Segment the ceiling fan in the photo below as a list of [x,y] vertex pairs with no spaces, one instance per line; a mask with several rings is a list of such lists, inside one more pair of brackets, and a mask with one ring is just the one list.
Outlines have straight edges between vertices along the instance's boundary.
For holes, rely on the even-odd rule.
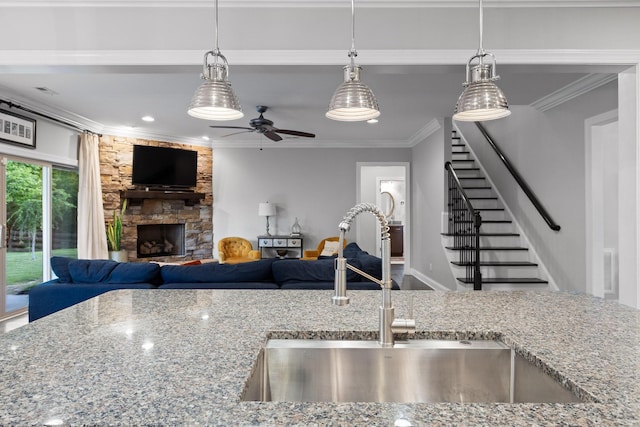
[[212,125],[211,128],[222,129],[243,129],[243,131],[224,136],[234,135],[238,133],[249,132],[256,132],[264,135],[268,138],[274,141],[280,141],[284,138],[277,134],[284,134],[302,137],[315,138],[315,134],[294,130],[278,129],[273,126],[273,121],[267,119],[263,117],[263,113],[267,111],[268,106],[258,105],[256,109],[260,116],[249,121],[250,127],[228,126],[222,126]]

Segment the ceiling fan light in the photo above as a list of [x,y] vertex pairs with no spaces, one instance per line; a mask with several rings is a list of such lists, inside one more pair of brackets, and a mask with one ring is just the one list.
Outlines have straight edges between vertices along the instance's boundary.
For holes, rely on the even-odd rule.
[[359,66],[348,65],[344,67],[345,73],[345,80],[336,90],[333,95],[329,105],[329,109],[325,115],[330,119],[340,121],[366,121],[380,116],[380,113],[377,101],[371,89],[360,81],[360,73],[362,68]]
[[226,68],[223,64],[216,63],[211,65],[206,65],[207,73],[202,75],[203,81],[196,91],[192,99],[188,109],[188,114],[197,118],[216,121],[235,120],[244,117],[241,106],[237,97],[231,88],[231,84],[226,78],[227,73]]

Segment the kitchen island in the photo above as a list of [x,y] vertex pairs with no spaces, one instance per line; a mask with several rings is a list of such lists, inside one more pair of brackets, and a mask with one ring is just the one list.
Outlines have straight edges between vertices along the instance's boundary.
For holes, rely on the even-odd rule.
[[640,311],[590,296],[551,292],[470,292],[404,291],[392,293],[397,317],[406,317],[410,297],[414,298],[417,338],[469,339],[496,338],[545,368],[578,392],[585,403],[558,404],[362,403],[251,402],[239,400],[257,356],[267,338],[291,338],[376,339],[380,291],[350,291],[351,304],[343,307],[331,305],[331,291],[197,290],[122,290],[106,293],[0,336],[0,425],[461,425],[640,425]]

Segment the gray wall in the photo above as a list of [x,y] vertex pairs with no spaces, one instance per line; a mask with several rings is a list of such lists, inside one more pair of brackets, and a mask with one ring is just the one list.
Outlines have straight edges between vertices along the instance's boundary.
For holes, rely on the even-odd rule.
[[425,140],[412,149],[411,188],[411,213],[412,235],[411,248],[412,258],[411,265],[415,275],[438,288],[443,287],[454,290],[456,286],[449,263],[445,255],[442,245],[442,214],[445,209],[445,171],[444,166],[447,150],[449,149],[448,138],[450,134],[450,124],[445,120],[445,125]]
[[[213,150],[214,234],[215,249],[220,239],[227,236],[242,236],[257,244],[257,236],[265,232],[265,219],[257,215],[259,202],[268,201],[277,205],[277,217],[270,219],[270,233],[289,234],[291,226],[297,216],[305,239],[305,248],[314,249],[321,238],[338,235],[338,224],[345,214],[356,202],[356,188],[357,162],[410,162],[410,149],[400,149],[290,148],[266,148],[262,150],[250,148],[218,148]],[[357,220],[346,237],[351,241],[356,240]]]
[[48,121],[37,116],[33,116],[16,109],[9,109],[3,104],[0,108],[4,110],[21,115],[32,117],[36,119],[36,148],[32,149],[4,143],[0,143],[0,153],[27,159],[38,160],[58,165],[72,167],[76,167],[78,163],[78,144],[79,138],[77,132]]
[[473,124],[459,122],[458,126],[478,157],[545,265],[561,290],[586,291],[585,238],[585,141],[584,122],[588,118],[617,108],[617,83],[615,81],[544,112],[525,106],[512,106],[512,115],[507,118],[485,123],[485,127],[496,142],[537,196],[552,217],[562,228],[559,232],[552,231],[546,224]]

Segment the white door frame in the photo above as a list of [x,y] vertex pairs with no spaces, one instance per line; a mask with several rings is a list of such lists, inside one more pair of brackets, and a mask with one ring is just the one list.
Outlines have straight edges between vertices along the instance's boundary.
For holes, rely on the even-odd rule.
[[602,161],[604,148],[593,128],[611,123],[618,120],[618,110],[616,109],[590,118],[585,121],[585,181],[586,249],[586,292],[600,298],[605,296],[604,283],[604,266],[603,262],[604,246],[604,201],[603,197],[604,165]]
[[[361,183],[362,167],[404,167],[405,192],[406,198],[405,208],[404,249],[404,271],[411,271],[411,193],[410,170],[410,162],[357,162],[356,185],[356,203],[362,202]],[[356,239],[360,239],[360,228],[356,228]]]

